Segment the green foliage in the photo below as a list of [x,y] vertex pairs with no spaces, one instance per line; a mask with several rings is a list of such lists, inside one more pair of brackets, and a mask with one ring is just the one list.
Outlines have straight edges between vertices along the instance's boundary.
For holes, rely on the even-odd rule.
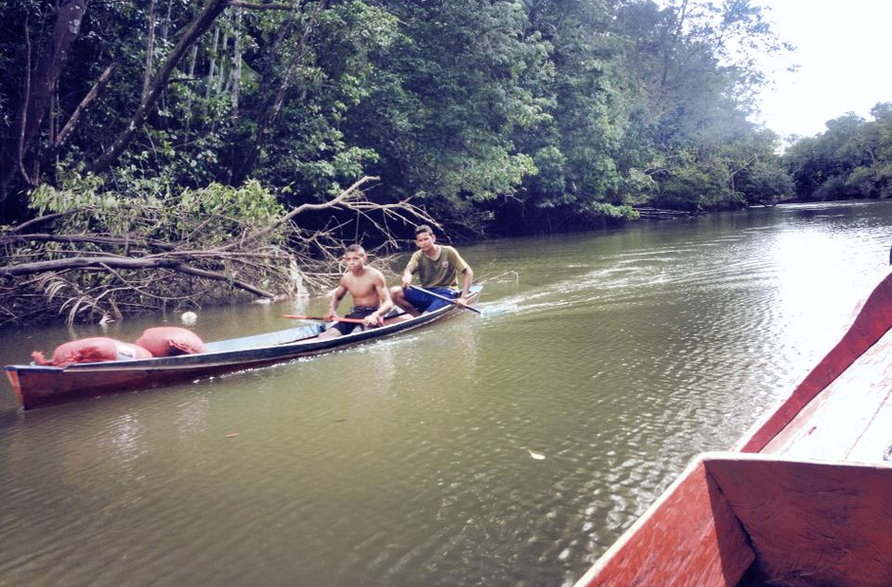
[[227,217],[236,221],[241,225],[251,227],[263,227],[273,223],[278,218],[284,214],[285,210],[275,197],[256,180],[251,180],[243,186],[236,188],[215,183],[199,190],[185,190],[174,205],[180,206],[186,215],[216,219]]
[[60,230],[73,233],[92,232],[98,234],[130,234],[137,238],[158,239],[173,242],[192,241],[196,247],[228,242],[236,235],[250,229],[259,229],[269,225],[284,214],[284,209],[273,194],[252,179],[239,189],[215,183],[197,190],[187,189],[176,195],[148,191],[138,196],[122,194],[104,190],[101,181],[95,176],[88,176],[62,190],[43,184],[31,193],[31,207],[41,216],[50,213],[67,213],[64,222],[59,225]]
[[711,162],[700,162],[690,156],[682,157],[673,166],[671,173],[667,173],[660,182],[660,192],[655,201],[660,205],[669,208],[695,210],[701,210],[715,208],[718,202],[729,200],[732,196],[722,176],[722,170],[710,165]]
[[851,113],[828,122],[826,131],[815,137],[800,139],[789,148],[783,157],[795,184],[796,195],[801,198],[822,200],[860,198],[883,198],[892,196],[892,184],[889,179],[892,161],[892,103],[879,103],[871,110],[875,120],[867,121]]
[[545,53],[538,38],[522,38],[523,13],[512,3],[465,0],[458,2],[387,2],[388,7],[403,25],[401,34],[387,50],[376,56],[375,91],[352,111],[349,135],[380,154],[380,163],[369,170],[385,178],[385,182],[394,186],[395,196],[416,195],[427,199],[445,215],[467,214],[472,205],[515,192],[524,176],[535,172],[531,155],[519,152],[510,135],[515,128],[531,128],[547,117],[539,100],[524,84],[525,77],[535,64],[544,63]]
[[[193,211],[260,223],[273,212],[272,196],[258,186],[268,186],[285,207],[324,200],[365,174],[382,177],[379,199],[392,202],[412,195],[442,221],[469,224],[473,230],[501,230],[500,220],[519,213],[548,227],[573,225],[553,218],[633,219],[635,205],[661,205],[687,209],[712,209],[775,201],[791,191],[774,149],[776,140],[745,120],[762,80],[754,55],[787,50],[764,22],[762,9],[745,0],[722,3],[591,0],[532,0],[491,2],[487,0],[345,0],[269,5],[265,11],[230,5],[185,52],[168,78],[160,78],[163,66],[207,0],[173,0],[155,5],[121,2],[91,3],[57,81],[54,110],[17,161],[17,122],[27,108],[22,93],[29,56],[19,36],[27,27],[33,60],[52,39],[58,2],[11,0],[0,7],[0,149],[3,155],[2,194],[24,193],[41,183],[56,186],[55,196],[40,188],[33,201],[46,211],[72,197],[71,205],[113,206],[107,198],[195,206]],[[802,160],[796,187],[798,193],[827,193],[826,178],[838,176],[833,192],[886,194],[889,174],[880,165],[892,152],[888,124],[892,109],[878,105],[876,126],[862,133],[855,121],[842,122],[817,144],[820,162]],[[107,169],[86,172],[123,136],[127,145]],[[76,111],[80,116],[66,142],[55,146],[52,138]],[[144,117],[132,122],[154,83],[163,90]],[[30,213],[9,208],[3,219],[22,220]],[[110,65],[115,67],[108,85],[95,84]],[[94,87],[98,96],[84,111],[78,108]],[[841,157],[847,162],[836,170],[825,167]],[[38,174],[26,181],[20,169]]]
[[[314,28],[310,48],[300,49],[301,36],[310,25],[314,3],[305,7],[298,23],[289,23],[289,14],[280,14],[270,18],[270,30],[280,33],[278,44],[265,43],[254,62],[265,83],[257,95],[247,97],[246,110],[261,118],[271,93],[286,86],[284,103],[256,167],[250,173],[267,185],[288,187],[292,203],[321,200],[335,194],[362,174],[364,170],[379,160],[379,154],[345,137],[345,128],[349,126],[349,112],[373,90],[369,78],[375,71],[371,60],[395,41],[397,20],[383,9],[363,2],[347,1],[335,3],[322,12]],[[304,57],[288,79],[288,59],[298,60],[298,54]],[[289,36],[281,34],[289,25],[295,29]],[[229,158],[240,158],[241,150],[237,148]],[[262,43],[262,37],[256,37],[256,43]]]
[[764,160],[756,160],[747,167],[740,170],[735,180],[736,190],[743,195],[748,205],[761,204],[770,205],[792,195],[794,191],[794,185],[792,179],[775,157]]

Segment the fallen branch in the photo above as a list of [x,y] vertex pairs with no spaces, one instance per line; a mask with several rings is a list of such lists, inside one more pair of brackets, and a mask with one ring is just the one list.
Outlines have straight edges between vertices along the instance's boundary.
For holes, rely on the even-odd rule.
[[[361,189],[378,178],[363,177],[326,202],[304,204],[276,214],[275,198],[267,194],[271,219],[263,226],[203,207],[205,199],[194,193],[182,202],[150,197],[144,200],[116,199],[103,194],[92,205],[51,213],[14,228],[5,226],[0,233],[0,325],[11,324],[26,316],[33,323],[37,314],[47,322],[64,313],[68,322],[160,311],[170,306],[196,308],[208,303],[229,303],[238,299],[233,292],[269,299],[292,296],[307,291],[319,293],[330,290],[343,270],[340,266],[344,242],[338,237],[347,231],[347,224],[362,219],[375,229],[380,250],[399,248],[388,228],[387,218],[399,219],[399,224],[437,223],[422,209],[407,201],[380,204],[369,200]],[[298,223],[301,213],[338,212],[327,225],[309,230]],[[232,190],[226,198],[258,198],[256,185],[246,191],[215,186],[213,190]],[[391,260],[384,254],[369,250],[383,270]],[[67,202],[64,193],[53,193],[47,202]],[[82,232],[84,226],[101,233]],[[116,226],[127,233],[114,233]]]

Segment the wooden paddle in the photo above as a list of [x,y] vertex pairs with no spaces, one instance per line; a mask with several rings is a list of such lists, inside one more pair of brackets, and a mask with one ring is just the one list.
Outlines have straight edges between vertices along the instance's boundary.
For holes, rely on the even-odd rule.
[[472,311],[480,315],[483,313],[479,310],[470,306],[460,304],[455,300],[418,286],[412,285],[408,287],[417,291],[425,293],[433,297],[440,299],[458,307]]
[[296,319],[319,321],[338,321],[343,322],[360,324],[364,324],[364,320],[356,318],[338,318],[334,320],[328,320],[322,317],[318,317],[303,315],[282,315],[283,318]]

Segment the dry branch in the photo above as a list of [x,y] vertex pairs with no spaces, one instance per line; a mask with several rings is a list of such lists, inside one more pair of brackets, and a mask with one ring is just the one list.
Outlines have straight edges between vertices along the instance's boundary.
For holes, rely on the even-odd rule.
[[86,111],[100,95],[111,79],[112,75],[119,65],[116,61],[108,65],[91,89],[78,105],[67,121],[59,132],[53,144],[53,148],[57,150],[61,148],[66,142]]
[[[102,220],[129,215],[124,208],[113,214],[98,205],[47,215],[17,227],[0,229],[0,326],[16,323],[23,318],[48,321],[63,313],[68,321],[106,320],[119,314],[153,313],[169,307],[200,307],[204,304],[236,301],[233,293],[266,298],[293,296],[301,291],[326,292],[336,280],[344,243],[337,237],[345,231],[345,223],[361,220],[379,231],[374,240],[384,243],[382,249],[398,245],[387,229],[387,218],[399,219],[400,224],[437,223],[422,209],[407,201],[383,204],[370,201],[360,188],[378,179],[365,176],[326,202],[302,204],[273,218],[262,227],[218,213],[209,214],[193,209],[188,218],[183,211],[163,216],[181,208],[173,202],[143,202],[119,201],[116,205],[138,209],[139,222],[127,224],[126,233],[115,233]],[[332,210],[332,221],[323,227],[307,231],[297,221],[301,214]],[[179,236],[166,241],[156,234],[158,227],[176,226]],[[97,224],[104,227],[97,232],[90,232]]]

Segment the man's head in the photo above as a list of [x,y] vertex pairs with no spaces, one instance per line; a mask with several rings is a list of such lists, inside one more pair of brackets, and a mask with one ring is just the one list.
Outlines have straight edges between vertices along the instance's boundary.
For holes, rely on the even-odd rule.
[[423,224],[415,227],[414,234],[416,237],[421,233],[426,233],[434,237],[434,231],[429,225]]
[[415,237],[416,245],[421,249],[425,251],[431,249],[434,245],[436,238],[431,227],[427,225],[418,225],[415,230]]
[[366,252],[363,247],[357,244],[351,244],[345,248],[344,261],[348,269],[352,271],[363,266],[367,258]]

